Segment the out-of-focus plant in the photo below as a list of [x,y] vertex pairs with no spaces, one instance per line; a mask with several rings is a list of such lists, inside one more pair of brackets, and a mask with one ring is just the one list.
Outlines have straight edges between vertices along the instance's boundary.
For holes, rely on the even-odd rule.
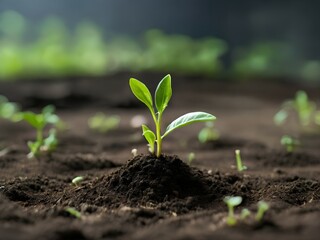
[[102,113],[98,113],[93,116],[94,117],[89,118],[88,122],[89,128],[102,133],[106,133],[107,132],[115,129],[119,127],[120,121],[120,117],[115,115],[110,116],[106,116],[106,115]]
[[219,132],[215,129],[214,124],[213,122],[206,122],[204,127],[199,131],[198,136],[198,140],[202,143],[206,143],[206,142],[218,140],[220,136]]
[[292,47],[285,43],[268,41],[266,42],[257,42],[247,47],[240,47],[234,51],[234,55],[233,64],[231,70],[233,74],[237,77],[243,78],[258,77],[262,76],[267,77],[282,76],[286,76],[292,74],[292,69],[294,69],[297,64],[294,60],[293,54]]
[[[60,122],[60,118],[54,113],[55,109],[52,105],[49,105],[43,108],[41,113],[37,114],[33,112],[28,111],[28,112],[20,112],[21,120],[26,122],[33,127],[36,131],[36,137],[35,141],[28,141],[28,145],[30,152],[28,155],[28,158],[32,158],[37,157],[43,152],[47,152],[49,153],[55,150],[57,146],[58,142],[56,135],[56,125]],[[53,127],[49,131],[48,135],[45,139],[44,134],[45,126],[50,125]]]
[[211,38],[199,39],[195,40],[183,35],[167,35],[158,30],[149,30],[145,35],[145,41],[147,46],[144,55],[146,65],[146,69],[158,71],[163,71],[180,72],[186,74],[214,75],[220,73],[223,67],[220,58],[227,50],[227,46],[225,42],[219,39]]
[[284,146],[287,152],[290,153],[296,150],[296,148],[300,146],[300,142],[299,140],[292,137],[288,135],[284,135],[284,137],[283,135],[280,141],[281,145]]
[[294,99],[292,99],[285,101],[282,105],[280,110],[276,113],[274,117],[274,121],[276,125],[281,125],[285,123],[288,118],[291,111],[293,111],[297,114],[299,122],[301,127],[304,128],[308,127],[310,124],[314,122],[317,107],[316,106],[315,102],[311,101],[308,96],[306,92],[302,91],[298,91],[296,94]]
[[4,96],[0,95],[0,117],[3,118],[8,119],[14,121],[20,120],[18,119],[17,118],[17,113],[19,112],[19,108],[18,104],[11,102],[9,102],[7,98]]

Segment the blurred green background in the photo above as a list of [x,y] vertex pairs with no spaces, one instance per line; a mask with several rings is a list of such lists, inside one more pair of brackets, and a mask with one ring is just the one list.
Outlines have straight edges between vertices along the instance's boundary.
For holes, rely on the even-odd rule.
[[[52,77],[56,78],[70,76],[101,76],[120,71],[152,71],[238,80],[262,78],[285,78],[320,83],[320,53],[310,54],[309,45],[314,42],[312,35],[319,36],[318,31],[301,31],[302,27],[294,22],[290,28],[285,28],[287,23],[277,26],[280,23],[271,18],[287,14],[288,12],[276,12],[283,9],[283,4],[266,4],[262,2],[258,5],[245,1],[240,5],[231,6],[232,1],[222,3],[222,1],[197,1],[205,6],[213,9],[207,12],[197,11],[197,2],[192,0],[166,2],[161,5],[159,1],[154,1],[160,12],[156,20],[148,10],[150,3],[140,0],[134,2],[143,8],[138,11],[140,22],[134,19],[136,8],[132,8],[130,1],[118,0],[115,14],[121,15],[107,20],[116,22],[111,27],[103,23],[101,8],[116,4],[114,0],[102,1],[91,1],[91,9],[97,9],[97,13],[83,14],[82,1],[71,1],[64,11],[48,11],[48,7],[62,4],[62,0],[47,6],[48,1],[27,0],[29,8],[25,10],[18,1],[12,1],[4,1],[0,7],[0,80],[4,81],[20,79],[38,79]],[[167,20],[166,9],[173,6],[184,6],[176,14],[177,22]],[[278,37],[282,27],[291,38]],[[244,23],[241,19],[250,9],[251,17]],[[295,10],[289,10],[289,14],[298,10],[300,4],[293,4]],[[301,14],[291,18],[304,19],[308,16]],[[153,24],[142,24],[149,19],[153,19]],[[35,17],[31,15],[40,11],[42,16]],[[302,40],[298,37],[300,33],[307,34]],[[216,11],[220,11],[219,16],[212,16]],[[226,22],[210,22],[219,19]],[[228,23],[228,19],[233,19],[233,24]],[[290,1],[284,1],[288,8]],[[168,19],[173,14],[169,10]],[[195,11],[195,16],[187,16]],[[74,13],[78,18],[70,18]],[[121,18],[125,18],[124,22],[119,23]],[[269,32],[273,27],[278,30]],[[195,25],[195,19],[200,22]],[[31,6],[38,6],[32,10]]]

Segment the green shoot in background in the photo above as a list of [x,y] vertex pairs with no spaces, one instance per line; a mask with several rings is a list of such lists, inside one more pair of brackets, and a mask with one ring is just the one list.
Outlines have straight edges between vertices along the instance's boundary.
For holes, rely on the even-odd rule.
[[0,117],[6,119],[13,121],[17,121],[17,114],[19,111],[19,106],[15,103],[7,101],[9,100],[4,96],[0,95]]
[[[28,145],[30,152],[28,155],[28,158],[38,157],[41,152],[50,152],[54,151],[58,143],[56,136],[56,127],[60,120],[58,116],[54,114],[55,108],[50,105],[43,108],[41,113],[37,114],[33,112],[27,111],[29,112],[22,112],[19,114],[21,119],[25,121],[33,127],[36,131],[36,141],[28,141]],[[45,139],[44,134],[45,127],[50,124],[53,127],[49,131],[48,135]]]
[[202,143],[206,143],[206,142],[218,140],[220,136],[219,132],[214,128],[214,123],[212,122],[206,122],[205,125],[205,127],[200,130],[198,134],[198,140]]
[[82,176],[78,176],[72,179],[72,184],[76,185],[74,186],[79,186],[84,179],[84,177]]
[[88,122],[89,128],[102,133],[106,133],[119,127],[120,121],[120,117],[118,116],[113,115],[111,116],[106,116],[106,115],[102,113],[98,113],[93,116],[94,117],[89,118]]
[[316,114],[316,110],[317,108],[315,102],[311,101],[308,96],[306,92],[302,91],[298,91],[296,94],[294,99],[285,101],[282,105],[280,110],[275,114],[274,119],[275,124],[280,126],[284,124],[288,118],[291,111],[293,111],[297,114],[300,126],[304,128],[308,127],[311,123],[316,122],[317,117]]
[[81,219],[82,215],[79,211],[74,208],[70,207],[66,207],[65,210],[67,212],[72,216],[76,218]]
[[242,197],[238,196],[232,197],[233,196],[228,196],[224,198],[224,202],[227,204],[228,210],[227,224],[230,226],[234,226],[237,222],[237,221],[234,214],[234,208],[239,205],[240,205],[242,201]]
[[[142,125],[143,135],[147,141],[149,146],[149,151],[154,154],[155,152],[155,143],[157,147],[156,157],[160,157],[162,153],[162,141],[168,134],[177,129],[195,122],[200,122],[213,121],[217,118],[209,113],[201,112],[194,112],[188,113],[178,118],[168,125],[164,134],[162,134],[162,121],[163,113],[166,108],[167,107],[172,95],[171,80],[171,76],[168,74],[161,80],[156,89],[154,97],[154,102],[150,92],[146,85],[134,78],[130,78],[129,83],[131,89],[136,98],[145,104],[148,108],[150,112],[155,125],[155,133],[146,125]],[[158,110],[156,112],[154,107]]]
[[247,169],[247,167],[242,164],[241,156],[240,152],[241,151],[237,149],[236,151],[235,149],[235,153],[236,161],[237,169],[239,172],[243,171]]
[[300,141],[288,135],[284,135],[284,137],[283,135],[280,142],[282,146],[283,145],[288,153],[290,153],[296,150],[296,148],[300,146]]
[[269,204],[267,202],[263,201],[259,201],[258,204],[258,209],[255,217],[256,221],[260,221],[262,220],[264,215],[265,215],[265,213],[269,208]]

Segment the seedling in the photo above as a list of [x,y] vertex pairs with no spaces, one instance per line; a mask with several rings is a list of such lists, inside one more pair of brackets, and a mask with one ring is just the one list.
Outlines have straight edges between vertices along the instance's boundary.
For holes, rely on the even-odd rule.
[[212,122],[207,122],[206,121],[204,129],[203,127],[198,134],[198,139],[201,143],[205,143],[210,141],[214,141],[218,139],[219,139],[220,135],[218,131],[214,128],[214,123]]
[[224,202],[226,203],[228,207],[228,211],[227,224],[230,226],[234,226],[237,222],[237,221],[234,215],[234,207],[235,207],[241,204],[242,200],[242,197],[238,196],[234,197],[228,196],[224,198]]
[[190,152],[188,155],[188,164],[191,165],[194,160],[195,160],[196,156],[194,152]]
[[[33,142],[29,140],[28,145],[30,152],[27,157],[30,158],[36,157],[42,152],[49,152],[53,151],[56,147],[58,142],[56,136],[56,132],[55,128],[54,128],[59,121],[59,117],[56,115],[54,113],[55,108],[50,105],[44,108],[43,108],[41,113],[37,114],[32,112],[24,112],[20,113],[21,118],[32,126],[36,131],[36,140]],[[49,132],[48,138],[44,138],[44,128],[49,124],[53,125],[53,128]]]
[[256,221],[260,221],[262,220],[265,213],[269,208],[269,204],[264,201],[259,201],[258,204],[258,209],[255,217]]
[[251,211],[246,208],[244,208],[241,212],[240,218],[242,219],[240,220],[244,220],[251,215]]
[[0,95],[0,117],[13,121],[17,121],[17,112],[19,112],[19,106],[15,103],[9,102],[7,98],[4,96]]
[[76,185],[74,186],[79,186],[84,179],[84,177],[82,176],[78,176],[73,179],[72,180],[72,184]]
[[75,217],[76,218],[81,219],[82,215],[79,211],[74,208],[70,207],[66,207],[65,210],[67,212],[71,215]]
[[[166,108],[167,107],[172,95],[171,80],[171,76],[168,74],[161,80],[156,89],[153,103],[151,94],[149,90],[145,84],[134,78],[130,78],[129,83],[131,89],[136,98],[142,102],[147,106],[150,111],[153,120],[155,125],[155,133],[146,125],[142,125],[142,129],[143,135],[147,141],[149,146],[149,150],[153,155],[155,152],[155,143],[157,148],[156,157],[160,157],[162,153],[162,141],[168,134],[177,129],[195,122],[200,122],[213,121],[217,118],[209,113],[201,112],[194,112],[188,113],[178,118],[168,125],[164,134],[162,136],[161,129],[163,113]],[[157,110],[156,113],[154,106],[154,102]]]
[[236,160],[237,169],[239,172],[243,171],[247,169],[247,167],[242,164],[241,156],[240,154],[240,150],[236,149],[238,150],[235,150],[235,154]]
[[296,148],[300,145],[300,141],[296,139],[295,139],[288,135],[284,135],[283,137],[282,135],[281,141],[280,141],[283,146],[285,147],[287,152],[290,153],[294,151],[295,151]]
[[98,113],[96,114],[88,120],[88,124],[90,129],[92,129],[102,133],[105,133],[115,129],[119,127],[120,121],[120,117],[118,116],[112,115],[114,116],[106,116],[106,115],[102,113]]
[[308,126],[313,122],[313,118],[315,114],[316,110],[316,104],[312,101],[310,101],[306,92],[302,91],[298,91],[296,94],[294,99],[285,101],[282,105],[280,111],[274,115],[274,121],[276,125],[282,125],[286,121],[289,116],[289,112],[292,110],[296,112],[297,113],[300,125],[304,128]]

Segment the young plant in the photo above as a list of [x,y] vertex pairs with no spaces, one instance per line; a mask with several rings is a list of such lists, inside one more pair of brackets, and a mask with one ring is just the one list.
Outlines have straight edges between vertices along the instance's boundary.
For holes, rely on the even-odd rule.
[[227,224],[230,226],[234,226],[237,222],[237,221],[234,215],[234,208],[239,205],[240,205],[242,201],[242,197],[238,196],[233,197],[229,196],[228,196],[224,198],[224,202],[227,204],[228,210]]
[[214,124],[213,122],[206,122],[205,125],[205,127],[200,130],[198,134],[198,139],[201,143],[205,143],[210,141],[214,141],[218,139],[219,139],[220,135],[218,131],[215,129]]
[[237,169],[239,172],[243,171],[247,169],[247,167],[242,164],[241,156],[240,154],[240,150],[236,149],[238,150],[235,150],[235,154],[236,160]]
[[120,117],[118,116],[106,116],[106,115],[102,113],[98,113],[96,114],[88,120],[88,122],[89,128],[97,131],[102,133],[106,133],[119,127],[120,121]]
[[188,164],[191,165],[192,163],[196,158],[196,156],[194,152],[190,152],[188,155]]
[[316,104],[312,101],[310,101],[306,92],[302,91],[298,91],[296,94],[294,99],[285,101],[282,105],[280,110],[276,113],[274,117],[274,121],[276,125],[282,125],[287,119],[291,110],[295,111],[298,116],[299,121],[300,125],[304,128],[308,126],[313,122],[313,120],[316,110]]
[[263,201],[259,201],[258,204],[258,209],[255,217],[256,221],[260,221],[262,220],[265,213],[269,208],[269,204],[267,202]]
[[285,147],[287,152],[290,153],[294,151],[295,151],[296,148],[300,145],[300,141],[296,139],[295,139],[288,135],[284,135],[283,137],[282,135],[281,141],[280,141],[283,146]]
[[242,208],[241,215],[240,216],[241,220],[245,220],[247,218],[251,215],[251,211],[249,209],[245,208],[243,210]]
[[66,207],[65,210],[67,212],[72,216],[76,218],[81,219],[82,215],[81,212],[80,212],[74,208],[70,207]]
[[159,157],[162,153],[162,141],[168,134],[177,129],[195,122],[200,122],[213,121],[217,118],[209,113],[201,112],[194,112],[188,113],[178,118],[168,125],[165,132],[162,135],[162,121],[163,113],[166,108],[167,107],[172,95],[171,80],[171,76],[168,74],[161,80],[157,87],[155,92],[154,101],[148,88],[143,83],[136,79],[130,77],[129,84],[131,89],[136,98],[145,104],[148,108],[150,112],[155,125],[155,133],[146,125],[142,125],[142,129],[143,135],[147,141],[149,146],[149,151],[154,154],[155,152],[155,144],[157,148],[156,156]]
[[9,102],[7,98],[4,96],[0,95],[0,117],[13,121],[17,121],[17,115],[16,115],[19,111],[19,106],[15,103]]
[[84,177],[82,176],[78,176],[72,179],[72,184],[76,185],[74,186],[79,186],[84,179]]
[[[30,152],[27,157],[30,158],[36,157],[42,152],[49,152],[53,151],[56,147],[58,142],[56,136],[56,132],[55,128],[59,121],[59,117],[54,113],[55,109],[53,106],[50,105],[44,108],[43,108],[41,113],[37,114],[32,112],[24,112],[20,113],[21,119],[25,121],[31,125],[36,131],[36,141],[28,141],[28,145]],[[49,124],[53,125],[53,128],[49,132],[48,138],[44,138],[44,128]]]

